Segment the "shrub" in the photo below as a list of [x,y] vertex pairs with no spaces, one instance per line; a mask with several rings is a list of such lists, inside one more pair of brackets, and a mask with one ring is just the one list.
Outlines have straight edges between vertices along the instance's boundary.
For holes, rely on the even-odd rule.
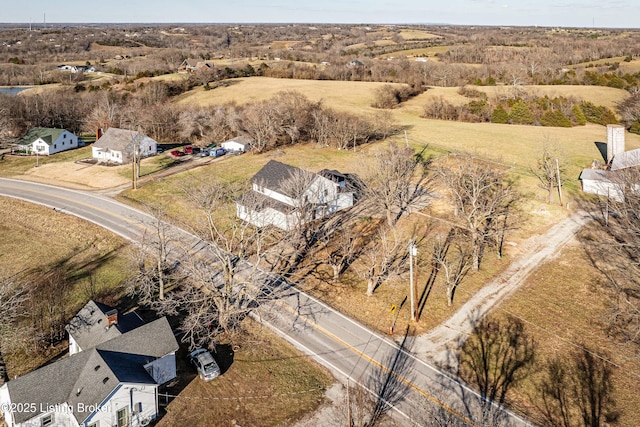
[[631,126],[629,129],[629,132],[632,133],[639,134],[640,136],[640,120],[636,120]]
[[500,103],[494,110],[491,116],[491,122],[494,123],[503,124],[507,124],[509,119],[509,117],[503,106]]

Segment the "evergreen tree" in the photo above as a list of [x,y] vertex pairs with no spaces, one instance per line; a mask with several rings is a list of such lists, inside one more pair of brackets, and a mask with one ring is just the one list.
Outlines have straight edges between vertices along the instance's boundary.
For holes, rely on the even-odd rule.
[[586,123],[586,118],[582,110],[579,105],[575,105],[572,109],[572,115],[573,123],[577,125],[584,126]]
[[571,121],[559,110],[547,110],[541,118],[540,123],[542,126],[559,127],[572,127]]
[[491,117],[491,123],[507,124],[508,122],[509,117],[503,106],[499,103],[498,105],[494,110]]
[[513,105],[510,112],[509,117],[510,122],[514,124],[533,124],[534,120],[533,114],[527,105],[519,98]]

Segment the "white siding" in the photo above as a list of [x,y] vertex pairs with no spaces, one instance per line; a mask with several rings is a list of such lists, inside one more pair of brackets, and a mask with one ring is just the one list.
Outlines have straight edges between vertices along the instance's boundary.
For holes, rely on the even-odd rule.
[[[6,382],[4,385],[0,386],[0,406],[4,409],[6,404],[10,403],[10,398]],[[12,419],[9,412],[4,412],[3,410],[2,414],[6,423],[7,423],[9,427],[13,427]]]
[[594,194],[607,197],[607,196],[614,200],[619,201],[624,200],[623,192],[618,188],[617,184],[605,181],[582,179],[582,187],[583,191],[590,194]]
[[256,184],[253,184],[254,191],[281,202],[293,207],[297,206],[296,205],[296,200],[290,197],[269,189],[260,186]]
[[[156,386],[151,385],[129,384],[120,384],[114,391],[107,400],[101,403],[99,407],[85,420],[84,425],[89,425],[95,422],[101,427],[109,427],[117,425],[117,412],[123,408],[127,408],[130,421],[130,426],[134,427],[139,426],[142,420],[147,419],[155,419],[157,415],[156,397],[157,391]],[[142,409],[142,413],[134,413],[137,408],[141,402]]]
[[223,148],[228,151],[240,152],[244,152],[245,150],[245,144],[240,143],[235,141],[226,141],[221,144],[222,148]]
[[29,145],[29,150],[33,153],[37,152],[40,155],[49,155],[68,150],[78,148],[78,143],[77,136],[65,130],[59,136],[52,144],[47,144],[43,139],[39,138]]
[[280,211],[278,211],[272,208],[266,208],[258,212],[250,210],[241,205],[237,204],[237,208],[236,211],[237,217],[257,227],[263,227],[268,225],[272,225],[283,230],[289,230],[295,223],[295,215],[288,215]]
[[69,333],[69,355],[72,355],[81,352],[82,350],[73,337]]

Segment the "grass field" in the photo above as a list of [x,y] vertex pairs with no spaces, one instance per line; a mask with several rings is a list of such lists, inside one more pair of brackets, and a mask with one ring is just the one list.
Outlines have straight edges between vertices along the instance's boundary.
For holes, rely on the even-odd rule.
[[450,48],[450,46],[435,46],[433,47],[421,48],[407,49],[391,52],[380,56],[380,58],[396,57],[401,56],[405,56],[409,58],[416,57],[421,57],[428,56],[430,61],[439,61],[435,54],[443,54],[447,52]]
[[[125,255],[127,244],[124,240],[102,228],[69,215],[56,212],[49,208],[8,198],[0,197],[0,210],[3,214],[3,220],[0,224],[0,273],[2,277],[22,276],[34,272],[48,272],[55,268],[62,269],[71,282],[73,287],[69,297],[67,313],[75,313],[88,299],[88,284],[92,277],[95,282],[95,295],[106,303],[115,303],[123,293],[122,282],[128,269],[128,261]],[[5,354],[10,376],[24,374],[38,366],[46,360],[33,354],[26,357],[21,355]]]
[[415,30],[403,30],[398,33],[403,39],[408,40],[427,40],[436,38],[440,38],[443,36],[436,35],[425,31]]
[[262,77],[234,79],[227,81],[228,85],[207,91],[199,87],[178,97],[177,104],[202,106],[220,104],[231,102],[237,102],[241,104],[269,99],[279,92],[284,91],[299,91],[310,99],[315,101],[322,100],[328,105],[339,110],[360,113],[372,110],[369,106],[373,101],[376,89],[386,84],[384,83],[333,81],[321,81],[282,79]]
[[240,348],[233,355],[233,362],[221,376],[210,382],[205,382],[191,373],[193,369],[189,364],[178,365],[178,370],[185,369],[189,377],[193,378],[167,408],[167,413],[157,425],[161,427],[170,427],[179,425],[200,426],[222,425],[239,426],[289,426],[323,402],[324,390],[333,383],[333,378],[326,370],[302,355],[289,344],[264,327],[248,319],[244,324],[246,333],[242,341],[237,343]]
[[[317,364],[301,354],[285,341],[254,321],[247,320],[244,326],[247,333],[234,343],[240,345],[227,372],[214,382],[205,383],[194,375],[183,351],[178,353],[179,374],[192,380],[169,407],[169,413],[160,425],[183,425],[188,418],[190,425],[210,425],[213,418],[218,425],[230,425],[234,419],[241,425],[262,425],[267,426],[288,425],[321,404],[325,388],[333,382],[332,376]],[[75,285],[66,312],[72,315],[88,300],[87,282],[92,275],[96,285],[96,299],[104,303],[116,305],[124,291],[122,283],[129,268],[129,262],[125,255],[126,242],[98,226],[44,207],[12,199],[0,197],[0,210],[3,214],[3,221],[0,225],[0,271],[3,278],[41,268],[45,270],[61,265]],[[63,343],[40,354],[4,354],[9,376],[25,374],[43,364],[48,358],[66,350],[67,343]],[[229,396],[252,398],[229,400]],[[217,403],[203,405],[202,400]],[[238,404],[243,409],[238,412]]]
[[528,279],[525,285],[508,300],[498,308],[494,315],[499,316],[507,314],[515,315],[525,322],[527,333],[534,337],[537,347],[538,358],[531,377],[518,388],[518,396],[514,398],[524,406],[528,406],[527,394],[536,391],[535,383],[545,361],[552,356],[565,354],[585,344],[599,355],[605,355],[614,365],[614,394],[617,406],[621,413],[620,419],[616,426],[625,427],[634,427],[640,425],[640,412],[638,412],[638,396],[640,396],[640,367],[632,348],[616,342],[606,331],[606,319],[607,308],[598,284],[602,279],[590,264],[588,259],[580,245],[576,243],[565,248],[556,258],[542,266]]

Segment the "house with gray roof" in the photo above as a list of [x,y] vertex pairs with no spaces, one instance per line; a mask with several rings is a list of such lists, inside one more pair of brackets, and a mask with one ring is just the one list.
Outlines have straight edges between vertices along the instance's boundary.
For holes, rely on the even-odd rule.
[[583,170],[579,178],[584,192],[608,197],[618,201],[624,200],[625,189],[630,185],[634,185],[635,191],[637,191],[637,184],[628,182],[625,170],[640,167],[640,149],[626,151],[625,146],[625,127],[620,125],[611,124],[607,125],[606,164],[602,165],[599,161],[594,161],[592,167]]
[[117,309],[101,303],[90,300],[71,320],[66,327],[69,337],[69,354],[72,355],[86,349],[92,348],[104,342],[108,341],[132,330],[144,324],[144,322],[135,311],[125,314],[120,313]]
[[18,149],[27,153],[27,154],[50,155],[63,151],[78,148],[78,139],[76,135],[64,129],[36,127],[30,129],[23,137],[18,140],[17,145]]
[[138,155],[142,158],[157,154],[157,142],[151,138],[135,131],[115,128],[111,127],[93,144],[92,151],[92,157],[100,162],[107,163],[126,164],[132,162],[133,158],[134,150],[137,150]]
[[334,213],[354,205],[354,186],[349,185],[349,176],[336,171],[324,170],[316,174],[271,159],[251,180],[253,188],[236,201],[236,213],[237,217],[258,227],[273,226],[285,230],[289,230],[294,228],[304,221],[311,221]]
[[[69,356],[6,383],[0,389],[0,403],[5,421],[9,427],[43,426],[130,427],[148,425],[158,414],[158,387],[176,377],[176,363],[175,354],[178,349],[178,344],[166,318],[161,318],[146,324],[139,319],[119,317],[111,310],[104,311],[107,306],[90,301],[76,317],[81,315],[92,321],[98,319],[98,312],[105,316],[102,322],[93,323],[85,330],[84,319],[77,320],[68,329],[81,336],[92,331],[98,334],[100,327],[106,331],[95,340],[95,346],[77,351]],[[110,329],[118,332],[110,334]],[[85,343],[81,338],[76,341]]]

